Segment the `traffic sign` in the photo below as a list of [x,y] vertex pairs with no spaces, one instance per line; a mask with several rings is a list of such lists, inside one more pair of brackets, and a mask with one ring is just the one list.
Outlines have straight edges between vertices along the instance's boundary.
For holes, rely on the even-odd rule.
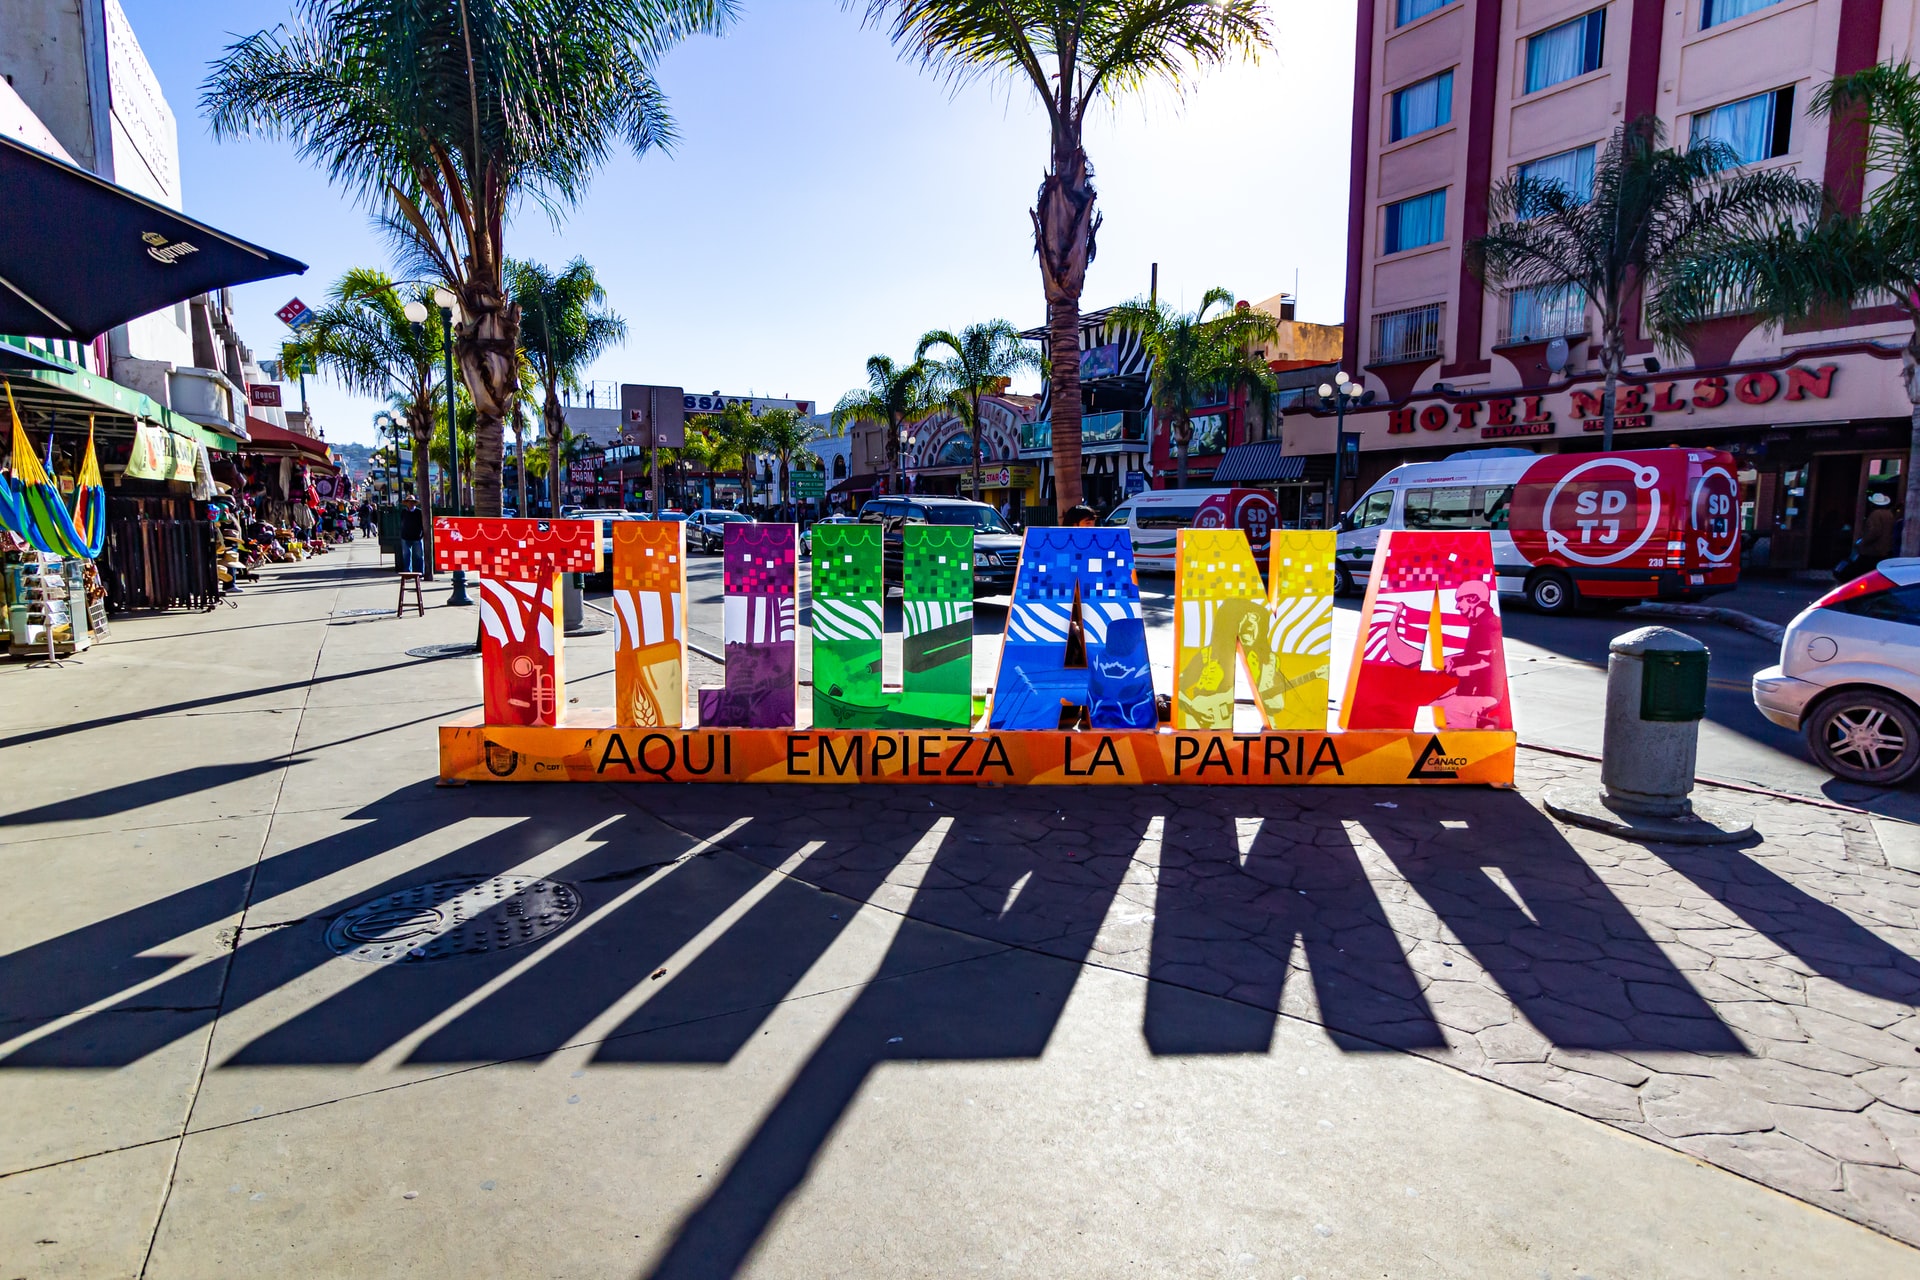
[[818,498],[823,496],[825,491],[825,472],[822,470],[790,471],[790,484],[792,495],[797,498]]

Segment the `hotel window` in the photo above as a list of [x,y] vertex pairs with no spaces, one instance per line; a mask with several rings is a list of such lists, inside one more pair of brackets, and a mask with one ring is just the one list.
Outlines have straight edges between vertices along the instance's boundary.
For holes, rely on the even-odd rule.
[[1726,23],[1781,2],[1781,0],[1702,0],[1701,30]]
[[1527,42],[1525,92],[1531,93],[1594,71],[1601,66],[1606,13],[1602,8],[1531,36]]
[[1439,358],[1443,351],[1442,334],[1443,306],[1438,302],[1376,315],[1372,319],[1371,365]]
[[1784,155],[1790,148],[1795,88],[1790,86],[1712,108],[1692,116],[1691,142],[1696,145],[1704,139],[1716,140],[1730,147],[1740,163],[1747,164]]
[[1445,235],[1446,193],[1443,189],[1384,206],[1384,254],[1391,254],[1439,242]]
[[1548,285],[1514,290],[1508,294],[1507,321],[1502,340],[1513,343],[1568,337],[1586,331],[1586,299],[1582,289],[1571,285]]
[[1396,26],[1404,26],[1444,7],[1454,0],[1396,0]]
[[1395,92],[1392,96],[1391,141],[1395,142],[1450,123],[1453,91],[1453,72],[1449,70]]
[[[1541,184],[1555,183],[1563,187],[1579,203],[1585,204],[1592,196],[1596,149],[1596,144],[1589,145],[1541,158],[1518,166],[1516,177]],[[1520,213],[1523,218],[1531,215],[1524,208]]]

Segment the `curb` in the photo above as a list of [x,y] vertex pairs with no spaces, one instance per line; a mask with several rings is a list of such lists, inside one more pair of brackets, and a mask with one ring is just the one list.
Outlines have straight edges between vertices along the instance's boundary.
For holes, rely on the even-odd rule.
[[1652,602],[1629,607],[1623,613],[1639,617],[1671,618],[1715,623],[1739,630],[1776,644],[1780,643],[1784,635],[1785,627],[1737,610],[1715,606]]

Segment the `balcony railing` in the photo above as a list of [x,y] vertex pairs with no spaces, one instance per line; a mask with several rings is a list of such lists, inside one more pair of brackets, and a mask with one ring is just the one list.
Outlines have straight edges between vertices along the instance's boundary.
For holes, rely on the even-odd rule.
[[1500,346],[1588,336],[1585,294],[1577,289],[1536,289],[1513,290],[1505,298],[1503,322],[1495,345]]
[[[1081,428],[1083,448],[1100,444],[1145,440],[1144,414],[1136,409],[1083,415]],[[1047,451],[1051,449],[1051,420],[1021,425],[1020,448],[1023,453]]]
[[1434,303],[1375,315],[1372,320],[1371,365],[1433,360],[1444,355],[1443,326],[1445,304]]

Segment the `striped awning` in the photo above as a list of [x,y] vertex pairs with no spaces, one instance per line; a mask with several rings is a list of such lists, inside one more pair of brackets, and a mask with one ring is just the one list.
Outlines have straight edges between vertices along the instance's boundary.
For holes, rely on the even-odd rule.
[[1230,446],[1211,476],[1214,484],[1298,481],[1304,478],[1306,455],[1287,455],[1283,453],[1283,442],[1278,439]]

